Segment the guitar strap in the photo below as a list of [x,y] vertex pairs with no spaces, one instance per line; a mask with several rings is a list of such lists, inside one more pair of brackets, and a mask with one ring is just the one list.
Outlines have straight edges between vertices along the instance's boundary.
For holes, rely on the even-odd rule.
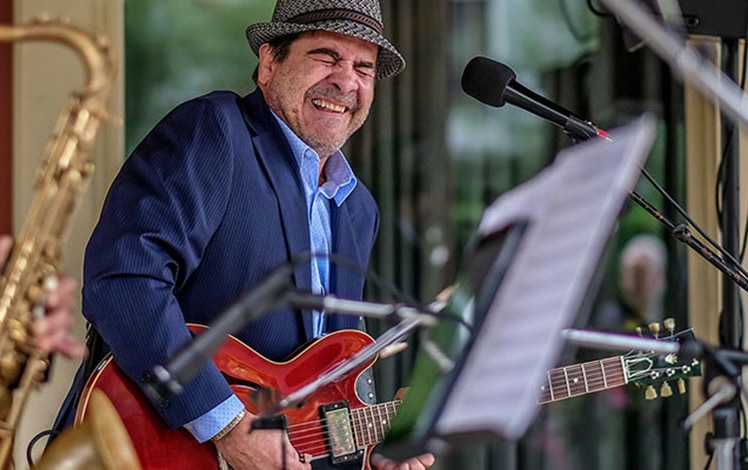
[[[88,349],[88,353],[82,361],[74,377],[72,385],[59,410],[51,429],[42,431],[37,436],[44,434],[49,434],[49,438],[46,444],[47,448],[60,433],[73,425],[76,410],[83,390],[90,376],[100,361],[108,353],[108,348],[97,331],[88,322],[86,337],[86,345]],[[30,442],[29,447],[33,446],[36,440],[36,435]]]

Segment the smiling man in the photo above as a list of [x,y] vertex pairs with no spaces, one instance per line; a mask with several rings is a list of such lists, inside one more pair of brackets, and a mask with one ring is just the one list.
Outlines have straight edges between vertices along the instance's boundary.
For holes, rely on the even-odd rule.
[[[191,338],[187,323],[209,324],[223,311],[278,268],[308,253],[336,254],[366,268],[378,230],[379,216],[374,198],[354,174],[340,148],[363,125],[371,108],[376,81],[401,73],[406,65],[401,55],[385,37],[379,0],[278,0],[271,22],[253,24],[247,28],[247,37],[260,62],[254,76],[258,89],[244,97],[220,90],[176,106],[146,137],[127,160],[111,187],[98,224],[87,246],[84,271],[83,312],[102,339],[101,347],[91,347],[94,358],[111,349],[116,364],[132,382],[144,387],[154,366],[163,363]],[[351,455],[328,457],[329,446],[294,448],[287,434],[277,430],[250,430],[254,415],[224,377],[226,371],[211,363],[201,369],[176,397],[152,405],[160,420],[203,447],[208,446],[234,469],[360,468],[363,462],[345,463]],[[305,342],[342,330],[357,329],[360,318],[317,311],[295,310],[282,306],[235,332],[235,336],[269,361],[284,361]],[[335,265],[324,255],[295,263],[287,284],[299,290],[334,294],[341,298],[362,299],[364,283],[362,272]],[[156,442],[140,443],[134,438],[144,468],[172,468],[174,455],[190,455],[182,449],[169,453],[150,452]],[[399,465],[376,456],[370,460],[374,468],[424,469],[433,463],[433,456],[425,455]],[[301,371],[292,379],[299,384],[316,377],[314,371]],[[326,437],[325,441],[346,442],[340,435]],[[78,376],[79,385],[88,374],[83,370]],[[193,460],[187,467],[202,466]],[[354,396],[368,396],[368,390]]]

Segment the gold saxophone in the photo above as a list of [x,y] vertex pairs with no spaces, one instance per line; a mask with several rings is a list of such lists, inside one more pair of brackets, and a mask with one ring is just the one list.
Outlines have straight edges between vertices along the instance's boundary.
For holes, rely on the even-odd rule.
[[[81,198],[93,169],[89,156],[100,122],[113,119],[106,109],[117,66],[104,36],[94,36],[60,19],[39,18],[25,25],[0,25],[0,42],[47,41],[58,42],[70,47],[79,54],[86,66],[87,79],[83,88],[72,93],[70,103],[60,116],[36,174],[33,201],[0,280],[0,468],[11,467],[15,431],[29,394],[45,378],[49,363],[49,356],[35,347],[31,326],[38,315],[43,315],[43,299],[45,292],[52,288],[60,265],[62,248],[69,232],[72,215]],[[96,419],[90,424],[94,429],[90,431],[70,430],[57,439],[65,444],[61,448],[53,443],[35,468],[139,468],[130,440],[110,402],[102,395],[100,412],[106,414],[106,419]],[[92,443],[98,456],[64,462],[68,453],[75,459],[92,452],[69,447],[72,441],[110,441],[113,432],[120,441],[116,450],[101,448],[98,442]],[[50,453],[57,454],[52,462],[44,457]],[[134,462],[116,461],[124,458],[135,458]],[[50,452],[56,446],[58,451]],[[101,425],[108,421],[102,430]]]

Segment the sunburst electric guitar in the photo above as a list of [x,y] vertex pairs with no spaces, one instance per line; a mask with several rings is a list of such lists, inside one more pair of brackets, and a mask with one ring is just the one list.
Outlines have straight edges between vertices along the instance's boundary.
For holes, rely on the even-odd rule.
[[[299,408],[286,410],[285,414],[288,436],[297,453],[313,455],[313,459],[329,458],[336,463],[359,463],[363,469],[368,469],[369,454],[373,446],[382,440],[399,405],[396,401],[372,405],[364,403],[356,393],[355,383],[361,372],[373,364],[374,359],[341,381],[326,385]],[[115,365],[110,356],[99,365],[86,384],[76,414],[76,424],[86,416],[91,393],[96,389],[103,391],[115,406],[130,436],[143,468],[147,470],[183,468],[219,469],[219,459],[213,443],[200,444],[184,429],[173,430],[167,427],[139,388]],[[268,390],[286,396],[333,367],[343,362],[374,341],[369,335],[356,330],[342,330],[328,335],[314,342],[286,363],[269,361],[237,339],[231,336],[213,356],[214,361],[250,412],[259,413],[255,401],[259,391]],[[633,381],[644,381],[649,385],[700,374],[698,364],[679,364],[676,358],[642,354],[632,354],[552,370],[548,376],[548,385],[541,388],[539,404],[620,386]],[[189,324],[190,329],[197,334],[208,327]]]

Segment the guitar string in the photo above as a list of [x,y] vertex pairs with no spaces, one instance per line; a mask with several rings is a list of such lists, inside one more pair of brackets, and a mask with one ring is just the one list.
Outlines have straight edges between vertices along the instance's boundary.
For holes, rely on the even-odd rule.
[[[590,374],[586,374],[586,381],[588,384],[597,383],[613,382],[624,378],[624,374],[620,373],[615,374],[602,374],[598,375]],[[577,379],[584,379],[585,377],[580,375],[580,376],[563,376],[559,376],[557,377],[551,376],[551,384],[556,385],[562,385],[564,386],[572,380]]]
[[[548,388],[542,390],[541,398],[546,397],[553,400],[555,393],[567,392],[563,398],[584,394],[592,391],[603,390],[607,388],[613,388],[607,382],[616,383],[612,386],[624,385],[627,381],[623,380],[620,384],[615,382],[624,378],[623,369],[616,368],[613,372],[606,373],[606,365],[612,364],[618,366],[620,362],[620,358],[608,358],[598,361],[590,361],[585,363],[552,370],[549,375]],[[570,383],[568,379],[568,372],[577,373],[582,370],[582,376],[585,380],[581,383]],[[585,389],[575,393],[570,389],[582,386]],[[587,371],[585,366],[591,367],[594,366],[594,370]]]
[[[319,419],[321,420],[311,421],[294,425],[294,431],[289,430],[288,435],[297,439],[305,437],[304,435],[314,434],[320,432],[326,432],[330,427],[327,423],[327,419]],[[378,428],[375,424],[379,424],[383,433],[386,423],[382,423],[382,416],[370,419],[365,416],[353,416],[352,421],[354,430],[367,431],[377,432]],[[385,410],[385,420],[388,424],[395,415]],[[302,426],[306,429],[297,429]]]
[[[295,425],[293,427],[306,426],[313,426],[313,429],[289,432],[289,438],[294,437],[294,444],[299,452],[307,453],[313,455],[326,455],[332,439],[324,432],[328,426],[316,424],[327,421],[324,419],[308,422]],[[355,444],[364,446],[380,442],[387,430],[383,422],[381,430],[375,426],[364,426],[367,423],[371,424],[372,421],[361,415],[366,413],[367,411],[373,415],[375,413],[380,413],[380,407],[384,408],[384,412],[388,423],[394,416],[395,408],[390,412],[387,408],[388,404],[376,405],[377,409],[367,409],[367,408],[352,410],[354,429],[356,435],[360,437]],[[300,442],[304,438],[312,439],[310,441]],[[323,437],[321,443],[319,437],[320,433]],[[373,433],[374,440],[370,439]],[[366,430],[366,436],[362,436]]]
[[[391,402],[368,406],[359,408],[351,409],[352,421],[366,421],[366,417],[359,416],[367,412],[366,409],[371,413],[379,413],[382,408],[389,419],[392,419],[396,413],[397,409],[402,402],[399,399]],[[320,418],[320,419],[298,423],[287,426],[288,430],[304,427],[318,426],[321,423],[328,421],[324,418]],[[388,409],[392,406],[392,410]]]
[[[613,374],[586,374],[586,383],[589,385],[595,384],[596,385],[604,385],[609,382],[611,383],[619,381],[623,384],[625,383],[624,379],[624,374],[620,373]],[[564,388],[568,385],[566,384],[572,385],[566,376],[561,376],[555,377],[551,376],[550,385],[554,387],[554,389],[557,384]],[[578,379],[585,377],[580,376],[578,377],[571,377]],[[573,385],[584,383],[577,382]]]

